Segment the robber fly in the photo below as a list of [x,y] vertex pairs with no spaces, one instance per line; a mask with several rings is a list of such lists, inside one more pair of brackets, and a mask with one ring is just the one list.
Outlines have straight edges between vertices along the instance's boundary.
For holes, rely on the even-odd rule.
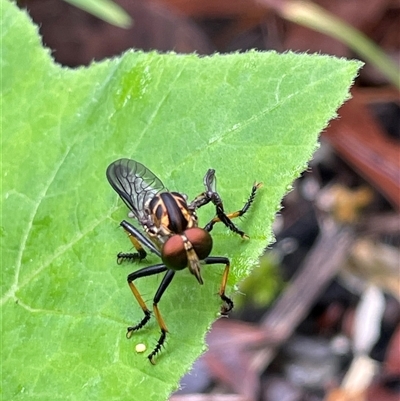
[[[201,274],[201,265],[224,264],[225,268],[222,278],[219,295],[223,303],[220,314],[225,315],[233,308],[233,301],[224,294],[231,262],[225,257],[210,256],[213,243],[210,233],[215,223],[220,222],[242,237],[248,237],[230,220],[246,213],[253,201],[257,190],[262,184],[254,183],[249,198],[242,209],[233,213],[226,214],[220,197],[216,190],[215,170],[209,169],[204,178],[205,191],[188,204],[186,195],[176,192],[168,191],[160,180],[148,169],[140,163],[129,159],[119,159],[108,166],[106,175],[110,184],[130,210],[129,216],[135,218],[143,228],[143,232],[125,220],[120,223],[137,252],[133,253],[118,253],[117,262],[141,260],[146,257],[145,247],[162,259],[162,263],[142,268],[128,275],[127,280],[133,294],[144,313],[144,317],[138,324],[127,328],[127,338],[130,338],[133,332],[143,327],[150,320],[151,314],[134,283],[136,279],[166,272],[153,299],[153,311],[161,330],[161,335],[154,349],[148,356],[150,362],[154,364],[154,358],[160,351],[165,341],[168,330],[159,310],[158,304],[163,294],[171,282],[176,272],[187,267],[200,284],[204,284]],[[198,227],[196,210],[210,202],[216,207],[216,216],[203,228]]]

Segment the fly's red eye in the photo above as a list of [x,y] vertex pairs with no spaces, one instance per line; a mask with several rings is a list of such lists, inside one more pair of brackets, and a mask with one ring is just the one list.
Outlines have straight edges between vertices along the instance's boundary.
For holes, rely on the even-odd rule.
[[209,256],[212,249],[213,244],[211,235],[203,229],[199,228],[192,228],[185,231],[186,236],[192,245],[199,259],[202,260]]
[[164,245],[162,249],[162,259],[166,266],[174,270],[181,270],[187,267],[188,262],[187,255],[182,237],[179,235],[174,235],[168,239]]
[[[167,240],[162,249],[162,259],[166,266],[174,270],[182,270],[188,266],[188,259],[183,238],[179,235],[174,235]],[[213,243],[211,235],[206,231],[200,228],[192,228],[185,231],[184,235],[189,242],[189,246],[192,247],[199,260],[205,259],[211,252]]]

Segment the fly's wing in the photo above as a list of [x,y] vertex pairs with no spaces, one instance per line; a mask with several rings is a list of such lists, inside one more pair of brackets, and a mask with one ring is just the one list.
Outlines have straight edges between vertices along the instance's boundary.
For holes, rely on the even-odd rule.
[[118,194],[139,221],[145,217],[144,209],[146,204],[158,193],[165,190],[163,183],[149,170],[142,164],[133,160],[127,159],[119,159],[108,166],[106,174],[109,183]]

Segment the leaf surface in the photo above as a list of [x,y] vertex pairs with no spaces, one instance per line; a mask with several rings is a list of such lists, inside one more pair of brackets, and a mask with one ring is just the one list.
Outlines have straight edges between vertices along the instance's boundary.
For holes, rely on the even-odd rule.
[[[149,352],[155,345],[160,333],[155,319],[128,341],[125,337],[126,327],[140,321],[142,314],[126,283],[126,275],[140,266],[134,265],[117,266],[115,256],[119,251],[130,252],[130,243],[118,225],[128,211],[108,184],[104,174],[109,163],[123,156],[142,162],[159,177],[169,189],[186,193],[191,199],[203,191],[203,177],[209,167],[216,169],[219,190],[228,211],[238,210],[247,199],[254,180],[264,184],[247,216],[237,223],[252,239],[245,241],[219,224],[213,230],[213,255],[229,256],[232,266],[226,294],[234,294],[234,285],[248,275],[266,245],[272,241],[271,225],[283,195],[305,167],[317,145],[317,137],[349,94],[349,88],[362,63],[325,56],[252,52],[208,57],[128,51],[120,57],[72,70],[55,65],[26,13],[7,1],[1,0],[1,24],[2,46],[1,62],[2,192],[2,359],[4,399],[55,400],[164,400],[178,385],[179,379],[205,349],[204,335],[218,315],[220,304],[217,294],[224,266],[205,266],[202,273],[206,285],[200,286],[187,270],[178,273],[159,304],[170,333],[156,366],[151,365],[144,354],[135,354],[135,344],[144,343]],[[150,307],[161,277],[150,277],[138,281],[137,286]],[[213,208],[206,206],[198,213],[201,226],[213,217]],[[150,254],[140,267],[160,262]]]

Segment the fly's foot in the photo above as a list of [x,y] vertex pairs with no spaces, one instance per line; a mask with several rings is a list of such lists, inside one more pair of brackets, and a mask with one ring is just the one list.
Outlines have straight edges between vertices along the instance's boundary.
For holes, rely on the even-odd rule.
[[134,326],[130,326],[127,328],[127,332],[126,335],[127,339],[131,338],[133,332],[138,330],[145,326],[150,319],[151,317],[151,312],[147,310],[143,312],[145,313],[145,315],[141,321],[136,325]]
[[220,296],[224,303],[221,307],[221,308],[220,312],[222,316],[227,316],[232,309],[233,309],[234,305],[233,301],[228,297],[224,294],[223,294]]
[[154,365],[155,365],[155,361],[154,358],[161,350],[164,345],[164,344],[166,337],[167,331],[163,329],[161,329],[161,335],[159,339],[155,348],[154,349],[148,356],[149,361]]
[[134,262],[138,261],[139,262],[144,259],[147,255],[147,253],[142,249],[141,248],[138,252],[132,253],[127,253],[119,252],[117,255],[117,264],[121,265],[124,261]]

